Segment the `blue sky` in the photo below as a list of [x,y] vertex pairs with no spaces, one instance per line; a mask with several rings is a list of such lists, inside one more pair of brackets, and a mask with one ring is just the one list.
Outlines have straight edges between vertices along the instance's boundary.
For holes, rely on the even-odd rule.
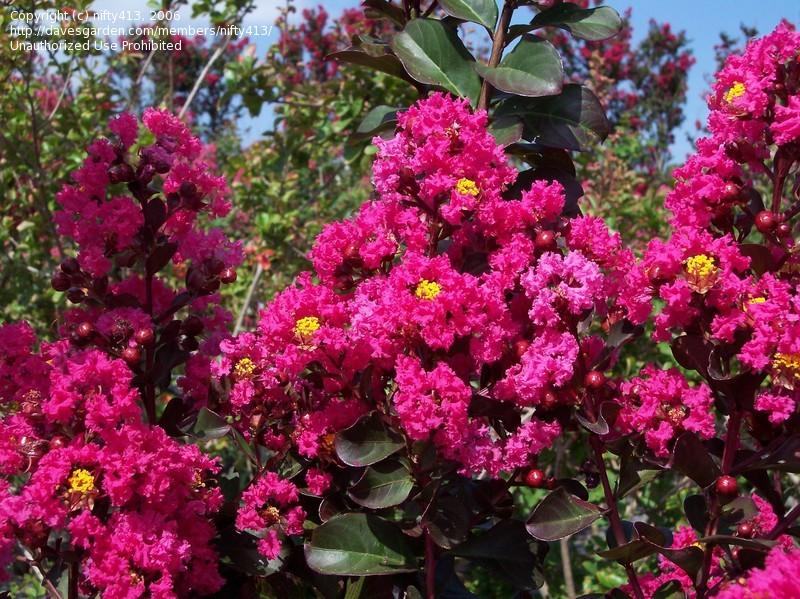
[[[673,150],[675,160],[682,160],[691,149],[685,133],[694,131],[695,120],[705,121],[706,111],[703,95],[708,87],[708,78],[715,69],[713,47],[718,41],[719,32],[738,33],[741,22],[757,28],[761,34],[773,29],[782,17],[800,25],[800,0],[655,0],[621,1],[607,0],[607,4],[622,12],[629,6],[633,6],[634,41],[646,31],[649,19],[671,22],[674,31],[685,30],[697,62],[690,72],[686,119],[683,131],[678,134]],[[244,25],[272,25],[284,0],[255,0],[256,10],[247,17]],[[240,124],[243,130],[249,130],[245,135],[245,141],[257,139],[264,130],[271,127],[271,112],[267,107],[258,119],[245,119]],[[294,0],[299,9],[323,4],[331,15],[337,15],[344,8],[358,6],[358,0]],[[278,39],[279,32],[275,29],[270,35],[256,39],[257,55],[263,57],[267,47]],[[93,8],[119,11],[121,7],[119,0],[95,0]],[[145,0],[126,0],[126,9],[140,8],[145,14],[147,4]],[[180,24],[193,23],[186,14]],[[531,12],[520,9],[520,20]]]
[[[634,42],[647,30],[649,19],[671,22],[674,31],[685,30],[697,62],[690,71],[686,120],[682,131],[678,133],[673,149],[675,160],[682,160],[691,149],[685,134],[693,132],[696,119],[704,122],[707,114],[703,95],[708,87],[708,79],[715,69],[713,46],[719,41],[719,32],[738,33],[740,22],[756,27],[760,33],[766,33],[775,27],[781,18],[786,18],[796,24],[800,24],[800,0],[763,0],[756,2],[741,0],[641,0],[634,2],[617,3],[612,0],[606,3],[622,12],[629,6],[633,6]],[[268,127],[271,117],[266,110],[261,117],[243,125],[251,128],[249,137],[257,138],[260,131]],[[359,5],[358,0],[335,0],[323,3],[330,14],[335,15],[345,8]],[[273,15],[279,4],[273,0],[258,2],[260,20]],[[267,44],[277,39],[277,30],[270,39],[262,39],[258,45],[261,56]],[[299,0],[298,6],[313,6],[318,3],[311,0]],[[521,16],[530,14],[529,11],[520,11]]]

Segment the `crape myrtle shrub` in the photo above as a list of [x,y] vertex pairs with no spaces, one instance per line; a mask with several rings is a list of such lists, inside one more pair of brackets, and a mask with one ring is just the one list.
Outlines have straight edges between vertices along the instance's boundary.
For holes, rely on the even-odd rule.
[[[378,56],[374,47],[358,61],[407,72],[426,97],[405,110],[371,112],[361,130],[391,131],[374,139],[373,197],[350,219],[326,225],[310,253],[313,267],[266,306],[253,330],[229,336],[230,314],[220,306],[220,287],[235,283],[243,249],[210,224],[230,210],[228,185],[205,161],[206,147],[168,110],[146,109],[141,124],[127,113],[114,118],[58,195],[54,226],[79,250],[54,271],[51,284],[75,306],[61,314],[57,341],[39,341],[25,322],[0,327],[1,468],[0,551],[9,577],[30,573],[52,597],[291,596],[304,593],[327,597],[470,596],[472,572],[488,569],[508,595],[533,593],[544,584],[550,544],[600,525],[608,534],[592,559],[615,563],[624,580],[606,592],[613,597],[793,597],[800,554],[796,546],[800,348],[796,215],[800,210],[800,35],[786,22],[726,60],[709,97],[708,133],[682,168],[668,197],[671,235],[651,242],[641,260],[598,217],[582,215],[569,150],[588,150],[609,131],[601,105],[589,89],[566,83],[554,46],[528,32],[513,46],[513,3],[446,2],[447,13],[485,25],[493,40],[488,64],[475,63],[447,20],[424,17],[419,7],[375,4],[400,25]],[[612,9],[542,4],[529,29],[555,25],[589,39],[614,35],[621,22]],[[668,343],[679,369],[649,363],[633,376],[621,376],[618,361],[628,342],[646,334],[645,343]],[[684,496],[680,516],[651,518],[636,502],[652,487]],[[581,468],[559,473],[552,447],[587,456]],[[750,184],[758,176],[771,180],[765,197]],[[536,489],[532,509],[527,508],[519,488]],[[527,171],[514,169],[510,157],[529,163]]]

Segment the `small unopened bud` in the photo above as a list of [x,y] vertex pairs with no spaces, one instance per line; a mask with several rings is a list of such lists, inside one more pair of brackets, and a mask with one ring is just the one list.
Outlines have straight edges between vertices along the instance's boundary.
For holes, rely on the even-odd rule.
[[236,281],[237,277],[237,274],[235,269],[229,267],[224,269],[219,276],[222,283],[226,284],[230,284]]
[[62,292],[66,291],[70,288],[71,284],[71,279],[69,275],[58,269],[53,275],[51,279],[51,285],[54,290]]
[[133,365],[138,364],[141,358],[141,353],[139,349],[135,347],[128,347],[123,350],[122,355],[123,360],[129,365]]

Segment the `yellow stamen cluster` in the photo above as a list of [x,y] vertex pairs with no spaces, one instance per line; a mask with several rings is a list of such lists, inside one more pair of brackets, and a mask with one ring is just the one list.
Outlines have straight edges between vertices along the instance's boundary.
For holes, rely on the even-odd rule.
[[244,357],[237,362],[234,367],[234,373],[237,379],[246,379],[252,377],[256,369],[255,363],[249,357]]
[[724,97],[725,102],[729,103],[738,98],[742,96],[746,91],[746,87],[743,83],[739,81],[735,81],[731,87],[725,92]]
[[470,179],[466,178],[461,178],[456,184],[456,192],[462,195],[477,196],[480,191],[478,187],[474,181]]
[[280,513],[278,509],[274,506],[268,506],[262,510],[261,514],[265,522],[268,526],[277,523],[280,519]]
[[432,300],[436,298],[442,290],[440,285],[434,281],[430,281],[426,279],[422,279],[416,287],[415,292],[416,297],[425,300]]
[[773,358],[772,365],[774,369],[787,379],[789,383],[800,383],[800,354],[792,354],[776,353]]
[[763,297],[753,297],[748,300],[748,305],[752,305],[765,303],[767,298]]
[[319,318],[312,316],[307,316],[297,320],[294,329],[295,334],[302,339],[309,337],[320,328],[321,324]]
[[81,468],[73,470],[68,480],[69,488],[70,491],[84,495],[89,493],[95,490],[95,478],[88,470]]
[[705,278],[715,275],[718,269],[715,264],[713,258],[705,254],[699,254],[689,258],[685,261],[686,271],[691,277]]

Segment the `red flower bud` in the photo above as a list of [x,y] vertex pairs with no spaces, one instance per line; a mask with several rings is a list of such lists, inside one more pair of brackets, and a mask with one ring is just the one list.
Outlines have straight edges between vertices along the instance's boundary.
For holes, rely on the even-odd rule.
[[70,275],[78,274],[81,270],[78,261],[74,258],[67,258],[61,263],[60,267],[63,272]]
[[728,475],[724,475],[717,478],[715,485],[716,492],[721,495],[728,497],[732,497],[738,495],[738,485],[737,480],[733,477]]
[[78,325],[76,330],[77,334],[80,338],[85,340],[90,338],[94,334],[95,330],[94,325],[89,322],[83,322]]
[[134,338],[137,343],[143,346],[149,346],[154,342],[155,338],[154,331],[150,328],[142,328],[135,331]]
[[135,347],[127,347],[122,353],[122,357],[125,362],[130,365],[137,365],[141,358],[141,353],[139,349]]
[[60,270],[54,273],[51,280],[51,285],[54,290],[62,292],[66,291],[70,288],[71,284],[71,278],[67,274]]
[[539,469],[531,469],[526,473],[525,478],[525,483],[529,486],[534,488],[538,488],[542,486],[545,482],[545,475],[543,471]]
[[775,227],[777,223],[774,212],[763,210],[758,213],[755,218],[755,226],[759,232],[766,234],[772,231]]
[[554,249],[556,246],[556,236],[554,232],[550,230],[542,230],[537,233],[535,240],[535,245],[537,249],[544,251]]
[[237,274],[235,269],[229,267],[222,270],[219,276],[222,283],[229,284],[235,282],[237,278]]
[[599,371],[594,370],[589,372],[585,375],[584,382],[585,386],[591,389],[600,389],[605,385],[606,379],[603,373]]
[[755,532],[753,524],[749,522],[744,522],[738,525],[736,534],[740,537],[745,538],[752,538]]

